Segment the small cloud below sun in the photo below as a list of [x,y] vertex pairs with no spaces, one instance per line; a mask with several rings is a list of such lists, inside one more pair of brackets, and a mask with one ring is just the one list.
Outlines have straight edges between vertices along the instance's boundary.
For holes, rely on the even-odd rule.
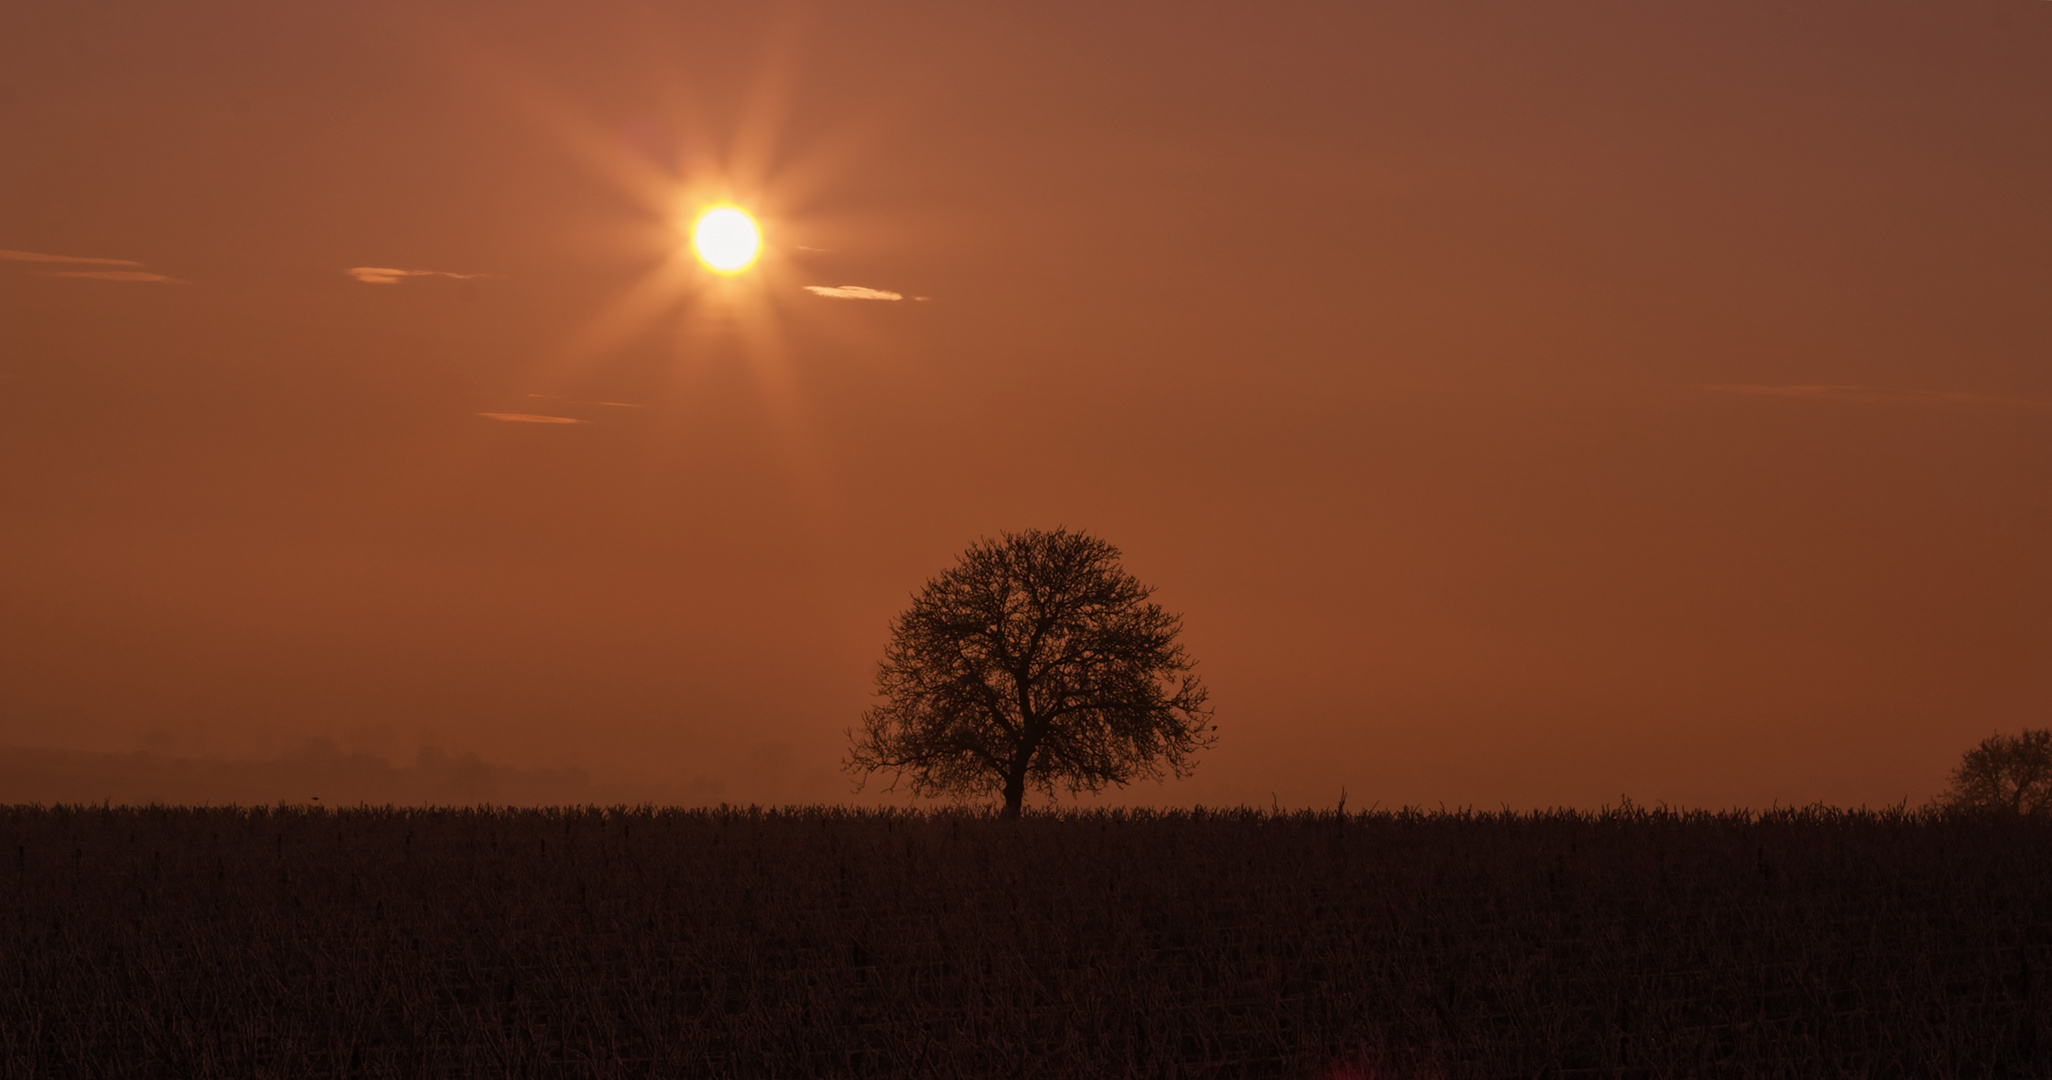
[[406,278],[435,276],[463,280],[485,278],[493,275],[478,273],[469,274],[428,270],[420,270],[365,266],[346,269],[342,272],[360,282],[368,284],[396,284]]
[[812,285],[803,287],[808,291],[823,297],[842,299],[891,301],[900,301],[904,299],[903,294],[891,291],[853,285],[831,286]]

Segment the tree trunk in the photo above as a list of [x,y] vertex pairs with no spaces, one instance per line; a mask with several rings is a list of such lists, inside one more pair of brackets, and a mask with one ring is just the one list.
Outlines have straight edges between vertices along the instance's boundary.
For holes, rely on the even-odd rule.
[[1005,805],[1003,816],[1009,820],[1017,820],[1021,815],[1027,775],[1032,761],[1034,746],[1030,743],[1015,750],[1013,759],[1007,772],[1004,789]]
[[[1021,815],[1027,775],[1039,742],[1044,734],[1043,725],[1027,707],[1030,703],[1022,689],[1020,700],[1022,719],[1019,743],[1013,748],[1013,757],[1005,778],[1005,806],[1003,817],[1008,820],[1018,820]],[[1024,672],[1017,675],[1021,687],[1027,685]]]
[[1005,805],[1002,816],[1009,820],[1017,820],[1021,815],[1025,783],[1025,767],[1016,765],[1007,777],[1004,789]]

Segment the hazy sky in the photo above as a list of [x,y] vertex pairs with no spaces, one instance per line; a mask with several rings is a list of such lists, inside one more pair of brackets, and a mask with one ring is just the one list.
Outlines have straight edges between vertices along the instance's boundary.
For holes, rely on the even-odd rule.
[[[1129,789],[1125,801],[1427,804],[1922,802],[1979,737],[2052,719],[2052,2],[2018,1],[1143,4],[146,3],[25,1],[0,12],[0,743],[225,757],[289,754],[311,737],[407,761],[422,744],[526,769],[576,764],[611,781],[713,782],[739,802],[847,798],[838,765],[896,611],[970,541],[1008,529],[1065,525],[1105,536],[1173,611],[1215,697],[1221,740],[1190,783]],[[755,271],[720,283],[676,258],[690,214],[723,197],[760,214],[768,251]]]

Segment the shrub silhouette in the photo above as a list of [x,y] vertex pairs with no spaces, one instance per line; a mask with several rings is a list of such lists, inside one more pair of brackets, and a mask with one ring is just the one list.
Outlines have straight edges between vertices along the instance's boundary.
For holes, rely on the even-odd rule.
[[1993,734],[1965,753],[1941,802],[1954,809],[2029,814],[2052,813],[2052,730],[2026,728],[2016,736]]

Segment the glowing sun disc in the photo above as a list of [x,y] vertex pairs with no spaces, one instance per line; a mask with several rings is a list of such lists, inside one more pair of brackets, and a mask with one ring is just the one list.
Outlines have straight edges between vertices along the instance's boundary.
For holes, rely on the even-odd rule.
[[723,273],[735,273],[745,269],[755,260],[761,245],[760,232],[754,220],[745,212],[735,207],[727,206],[709,209],[696,220],[692,233],[693,246],[699,258],[713,270]]

